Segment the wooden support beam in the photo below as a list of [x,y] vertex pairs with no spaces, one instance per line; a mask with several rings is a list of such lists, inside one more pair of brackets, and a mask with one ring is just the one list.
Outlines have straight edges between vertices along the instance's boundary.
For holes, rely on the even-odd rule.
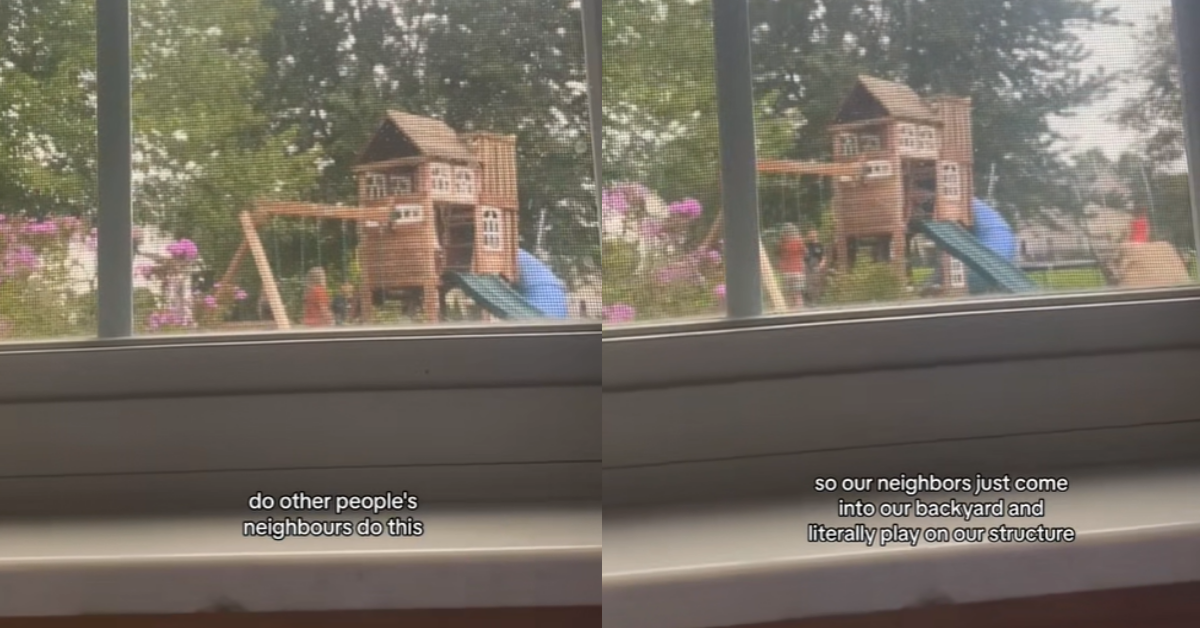
[[218,303],[226,303],[230,294],[234,289],[234,282],[245,256],[249,250],[249,245],[247,241],[243,240],[233,257],[225,274],[222,276],[220,286],[215,295]]
[[358,207],[326,205],[298,202],[258,202],[253,216],[257,220],[273,216],[277,216],[354,221],[373,220],[383,222],[388,220],[392,209],[388,207]]
[[782,312],[787,311],[788,305],[783,293],[777,281],[776,274],[770,261],[765,247],[760,239],[760,255],[761,273],[763,277],[763,284],[766,290],[774,312]]
[[261,241],[258,236],[252,215],[248,212],[243,212],[240,218],[245,234],[246,241],[254,258],[263,282],[263,287],[266,292],[273,316],[279,329],[285,331],[290,329],[291,325],[265,251]]
[[856,176],[863,175],[863,165],[857,162],[837,163],[808,162],[781,160],[765,160],[758,163],[758,173],[763,174],[774,174],[807,175],[827,177]]

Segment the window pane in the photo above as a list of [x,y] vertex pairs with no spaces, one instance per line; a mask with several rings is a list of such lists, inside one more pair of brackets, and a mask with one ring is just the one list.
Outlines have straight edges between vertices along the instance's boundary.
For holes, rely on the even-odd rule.
[[314,0],[137,0],[133,1],[136,261],[135,323],[140,332],[192,332],[502,320],[566,319],[599,314],[599,234],[588,129],[585,73],[579,6],[546,1],[432,0],[427,2]]
[[750,0],[759,157],[761,234],[772,268],[762,279],[785,297],[781,302],[768,298],[765,309],[778,312],[810,308],[1067,291],[1094,291],[1175,286],[1195,281],[1195,244],[1184,147],[1179,65],[1169,0],[847,0],[835,3],[800,0]]
[[604,178],[603,211],[605,324],[613,324],[695,317],[723,316],[724,270],[721,256],[719,154],[711,3],[680,0],[606,0],[603,4],[603,40]]
[[92,0],[7,0],[0,4],[0,227],[0,342],[95,336],[96,236],[93,228],[96,206],[96,103],[95,16]]

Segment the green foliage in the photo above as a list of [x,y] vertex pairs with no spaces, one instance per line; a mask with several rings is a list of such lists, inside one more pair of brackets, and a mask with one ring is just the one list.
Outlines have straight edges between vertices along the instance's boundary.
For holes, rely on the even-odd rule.
[[357,194],[352,169],[363,146],[388,108],[441,118],[454,128],[517,134],[521,224],[524,247],[533,250],[541,210],[546,209],[545,247],[555,271],[569,283],[599,264],[599,237],[593,193],[594,165],[591,157],[580,16],[568,3],[547,3],[540,0],[425,0],[421,2],[360,2],[356,0],[263,0],[277,15],[262,50],[268,71],[261,82],[274,129],[295,131],[300,148],[318,148],[331,160],[313,189],[304,191],[314,201],[357,203]]
[[634,307],[638,321],[718,315],[723,306],[716,295],[715,288],[721,283],[722,269],[717,269],[701,283],[680,282],[663,285],[654,280],[654,271],[649,268],[643,270],[636,246],[630,243],[608,239],[603,244],[603,263],[604,281],[602,291],[605,306],[626,305]]
[[850,272],[834,275],[827,280],[828,287],[822,298],[822,304],[837,305],[853,305],[897,301],[904,295],[905,282],[896,272],[893,265],[882,263],[859,262]]

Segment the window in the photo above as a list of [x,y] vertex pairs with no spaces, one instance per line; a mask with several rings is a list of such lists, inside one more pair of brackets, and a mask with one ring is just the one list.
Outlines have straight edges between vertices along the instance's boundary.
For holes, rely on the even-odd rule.
[[413,193],[413,183],[411,175],[403,174],[405,175],[390,175],[390,185],[391,195],[396,196],[409,195]]
[[[120,186],[120,173],[107,158],[97,163],[97,92],[96,26],[82,3],[5,3],[0,50],[0,179],[0,343],[94,337],[97,332],[98,283],[111,277],[97,272],[102,261],[121,251],[98,240],[98,229],[106,225],[96,217],[97,204],[109,206]],[[100,151],[119,160],[128,148],[114,145],[112,134],[100,131]],[[145,255],[139,255],[136,263],[146,263]]]
[[392,219],[393,223],[420,223],[423,219],[423,209],[421,205],[397,205],[393,208],[392,215]]
[[881,150],[882,148],[881,136],[874,133],[860,135],[860,144],[862,152],[876,152]]
[[910,152],[919,150],[918,135],[916,127],[911,124],[901,124],[897,127],[900,140],[900,147],[902,151]]
[[950,286],[954,288],[961,288],[966,286],[966,274],[965,267],[962,261],[954,258],[950,258],[949,263],[950,275],[949,280]]
[[888,161],[870,161],[865,164],[864,177],[869,180],[882,179],[889,178],[893,176],[892,162]]
[[[48,6],[19,0],[0,55],[0,118],[6,131],[0,145],[0,199],[0,220],[20,235],[0,245],[0,341],[79,336],[181,335],[384,325],[395,327],[451,322],[408,258],[433,260],[439,253],[436,239],[387,230],[390,197],[434,193],[464,205],[485,191],[522,201],[510,229],[533,228],[540,207],[555,208],[541,243],[548,273],[561,282],[563,304],[581,297],[570,286],[599,284],[600,262],[588,79],[579,3],[494,14],[446,4],[414,20],[405,3],[371,3],[364,9],[314,1],[273,8],[259,0],[215,0],[209,4],[131,0],[128,33],[116,22],[102,36],[116,38],[97,60],[91,0],[69,0]],[[305,299],[324,283],[338,309],[305,320]],[[382,98],[345,100],[349,84],[380,86]],[[503,240],[511,255],[497,272],[517,276],[517,239]],[[434,190],[419,190],[413,174],[432,164]],[[499,174],[487,183],[476,179],[474,166],[455,170],[454,164],[478,163]],[[514,80],[531,88],[512,98],[500,96]],[[418,55],[393,55],[396,41],[409,42]],[[534,28],[539,36],[513,39],[511,28]],[[125,239],[137,248],[132,265],[124,259]],[[406,222],[430,218],[405,212],[397,219]],[[109,51],[133,49],[128,62]],[[36,5],[37,19],[16,19]],[[113,118],[96,113],[107,99]],[[132,129],[118,114],[131,108]],[[384,59],[367,68],[354,59]],[[510,312],[492,312],[488,320],[505,319]],[[496,62],[481,71],[482,57]],[[434,67],[440,80],[425,80]]]
[[452,169],[449,165],[435,163],[430,165],[430,174],[433,191],[437,194],[448,194],[452,192],[454,188],[452,173]]
[[937,137],[937,130],[931,127],[923,126],[918,129],[916,143],[918,152],[935,152],[938,150]]
[[484,248],[491,250],[502,250],[503,238],[502,214],[499,210],[492,208],[485,208],[482,213],[482,225]]
[[[105,342],[0,345],[0,414],[5,420],[5,503],[36,508],[55,502],[70,510],[106,503],[134,517],[133,504],[184,499],[198,511],[254,493],[258,479],[287,468],[304,477],[285,489],[385,493],[397,461],[437,493],[471,501],[482,496],[476,488],[501,474],[514,499],[599,500],[593,488],[600,441],[580,436],[598,422],[599,325],[561,324],[563,316],[523,314],[502,327],[429,329],[450,316],[426,315],[438,295],[413,303],[367,280],[404,264],[369,265],[371,250],[411,252],[436,234],[386,229],[391,204],[368,204],[368,170],[424,166],[430,153],[449,152],[466,161],[457,146],[399,132],[386,107],[411,106],[425,112],[475,109],[497,134],[537,128],[537,147],[508,182],[536,207],[554,207],[552,234],[541,240],[549,277],[576,279],[598,266],[594,165],[600,142],[586,122],[600,75],[585,65],[580,9],[565,3],[490,10],[494,3],[449,3],[411,20],[389,19],[407,3],[365,3],[351,7],[311,1],[271,7],[256,0],[160,1],[18,0],[3,3],[5,45],[0,47],[0,264],[0,316],[4,342],[101,335]],[[335,327],[304,334],[263,334],[325,325],[304,315],[323,268]],[[355,71],[366,31],[380,34],[377,45],[411,44],[421,59],[370,54],[382,63]],[[56,281],[87,286],[79,295],[43,283],[34,294],[16,294],[17,278],[40,271]],[[358,102],[344,91],[348,84],[380,86],[393,100]],[[494,91],[517,79],[537,94],[521,100],[495,98]],[[434,66],[440,74],[470,73],[472,88],[424,80]],[[77,276],[45,263],[46,251],[81,261]],[[374,468],[369,486],[343,472],[359,464]],[[182,477],[134,497],[146,477]],[[7,249],[13,229],[29,239],[31,251]],[[313,434],[342,437],[344,460]],[[450,136],[429,118],[415,125],[439,140]],[[519,304],[501,285],[490,308]],[[480,75],[483,54],[506,82]],[[525,205],[510,227],[537,218]],[[404,429],[417,431],[397,442],[399,408]],[[485,436],[473,446],[460,437],[466,432]],[[558,477],[553,488],[542,482],[548,469]],[[74,478],[49,487],[42,477]],[[516,48],[511,33],[530,28]],[[308,436],[279,439],[289,429]]]
[[476,192],[475,179],[475,173],[473,169],[469,168],[455,168],[455,194],[461,196],[474,196]]
[[961,182],[958,163],[941,163],[941,176],[940,187],[942,191],[942,196],[948,199],[957,200],[961,198]]
[[[913,5],[924,21],[919,25],[898,13],[853,10],[836,24],[823,5],[787,0],[733,2],[748,9],[748,23],[727,51],[720,44],[724,26],[713,22],[713,3],[664,0],[638,8],[631,1],[610,13],[618,36],[605,44],[620,62],[604,65],[614,89],[603,96],[615,144],[628,148],[605,159],[620,176],[605,181],[609,197],[639,208],[605,230],[606,238],[635,240],[628,255],[612,255],[611,306],[631,305],[613,310],[609,325],[703,318],[805,315],[863,303],[875,308],[922,307],[948,298],[926,288],[928,273],[895,260],[896,276],[848,277],[846,242],[890,232],[892,242],[905,242],[920,226],[893,218],[908,215],[916,194],[950,201],[938,218],[970,226],[969,235],[1005,261],[960,299],[1030,299],[1062,291],[1112,293],[1149,287],[1116,270],[1116,252],[1095,248],[1086,266],[1048,270],[1021,268],[1016,243],[1017,219],[1057,215],[1084,216],[1124,198],[1146,206],[1155,236],[1151,284],[1159,288],[1195,287],[1194,235],[1173,19],[1169,1],[1120,5],[1125,27],[1075,0],[1052,0],[1082,11],[1070,19],[1065,11],[1031,41],[1026,36],[1041,14],[1019,4],[1004,8],[1003,27],[983,40],[967,38],[913,65],[903,45],[871,46],[868,41],[919,41],[997,18],[975,6]],[[829,280],[800,299],[783,293],[799,290],[796,237],[821,240]],[[992,78],[957,71],[999,50],[1019,51],[988,71]],[[628,203],[624,183],[631,178],[657,185],[650,203]],[[1116,67],[1121,87],[1102,93],[1082,84]],[[1064,41],[1103,56],[1106,63],[1068,58],[1061,49]],[[871,133],[881,127],[895,130],[895,159],[882,159],[887,150]],[[1155,68],[1171,88],[1164,92],[1147,79],[1147,68]],[[662,76],[661,67],[672,67],[673,82],[666,87],[643,77]],[[649,46],[644,40],[669,23],[672,36]],[[733,54],[743,43],[751,48],[752,67]],[[723,58],[751,76],[749,90]],[[1133,207],[1124,208],[1118,222],[1135,223]],[[711,56],[694,49],[714,35]],[[1059,240],[1077,242],[1079,228],[1071,227]],[[904,193],[882,182],[903,176]],[[1090,34],[1092,26],[1118,38],[1101,40]],[[829,60],[845,71],[831,82]],[[862,170],[847,162],[871,154]],[[708,164],[733,156],[715,173]]]
[[[606,311],[604,352],[605,506],[624,500],[632,507],[674,500],[699,501],[689,510],[629,513],[637,522],[605,542],[605,551],[645,550],[651,528],[660,539],[704,513],[721,512],[716,529],[745,514],[741,503],[722,510],[716,500],[751,489],[766,495],[811,496],[813,475],[845,477],[994,464],[999,473],[1010,461],[1033,454],[1041,465],[1104,463],[1120,456],[1167,457],[1175,447],[1132,419],[1142,407],[1162,417],[1186,415],[1148,409],[1144,397],[1127,402],[1130,376],[1188,406],[1187,377],[1174,379],[1175,369],[1195,370],[1197,355],[1149,353],[1200,338],[1198,291],[1186,287],[1155,293],[1119,294],[1092,284],[1087,294],[1008,293],[949,298],[926,287],[935,268],[846,267],[848,239],[866,237],[884,185],[851,185],[837,198],[831,182],[848,169],[833,163],[839,143],[814,121],[813,111],[838,124],[879,117],[885,103],[903,111],[913,101],[856,104],[840,119],[835,112],[853,89],[855,74],[920,77],[920,87],[963,85],[933,120],[920,110],[906,112],[923,124],[945,124],[936,154],[915,154],[916,142],[900,152],[898,175],[938,182],[940,159],[959,164],[964,205],[978,198],[1009,222],[1038,206],[1065,204],[1058,172],[1037,172],[1048,137],[1038,128],[1019,135],[1014,120],[985,117],[966,125],[954,108],[997,96],[1024,119],[1046,94],[1047,81],[1076,86],[1084,60],[1052,68],[1039,60],[1073,40],[1137,74],[1135,32],[1146,27],[1150,3],[1106,3],[1135,26],[1083,25],[1097,18],[1078,3],[1053,3],[1070,11],[1030,49],[1028,34],[1046,25],[1046,5],[984,2],[928,3],[867,3],[832,16],[827,3],[722,0],[696,3],[605,2],[606,30],[627,37],[611,44],[622,63],[606,77],[605,111],[630,126],[654,104],[652,156],[663,162],[662,171],[642,174],[669,203],[689,196],[703,201],[704,217],[723,225],[712,239],[723,248],[719,308],[685,264],[655,275],[664,265],[640,267],[641,259],[701,261],[708,250],[684,247],[678,257],[646,245],[644,256],[606,257],[605,307],[639,298],[638,308]],[[804,232],[815,225],[834,271],[820,294],[792,312],[774,307],[771,282],[786,269],[779,244],[789,224]],[[702,550],[677,561],[660,559],[636,573],[630,560],[609,571],[630,616],[668,597],[655,591],[677,591],[689,568],[706,562]],[[730,604],[727,596],[703,610],[679,609],[678,622],[749,625],[781,620],[800,607],[782,575],[769,606]],[[1105,112],[1133,94],[1119,91],[1098,108],[1063,121],[1048,113],[1036,127],[1076,124],[1061,142],[1082,153],[1093,143],[1141,153],[1132,133],[1112,133]],[[1048,72],[1003,94],[976,70],[999,53]],[[738,566],[704,591],[751,589],[746,575],[780,571],[765,559],[781,553],[755,543],[753,555],[729,553]],[[667,91],[645,79],[643,100],[625,99],[637,77],[671,75],[673,49],[687,70],[711,54],[712,64]],[[1200,5],[1177,1],[1175,17],[1183,33],[1200,33]],[[843,59],[844,88],[829,89],[831,59]],[[1057,436],[1101,427],[1114,425],[1111,439]],[[1195,37],[1185,37],[1180,55],[1185,65],[1200,58]],[[1057,275],[1078,290],[1096,268]],[[940,250],[932,262],[945,268],[944,285],[961,278]],[[996,145],[995,155],[954,145],[974,131],[973,144]],[[904,42],[937,42],[938,54],[915,54]],[[689,126],[694,110],[719,121],[718,128]],[[642,47],[646,72],[631,71],[630,48]],[[1156,443],[1143,448],[1123,434],[1133,430]],[[980,23],[1004,25],[980,41]],[[1190,221],[1190,200],[1182,200],[1180,222]],[[703,150],[706,138],[720,138],[719,150]],[[721,610],[741,606],[761,610],[736,615]],[[1044,274],[1018,267],[1041,287]],[[947,40],[961,41],[962,50],[943,50]],[[702,243],[710,222],[694,227]],[[772,504],[775,511],[793,513],[802,509]],[[1195,95],[1183,110],[1196,116]],[[610,263],[622,281],[608,282]],[[637,586],[653,573],[657,586]],[[629,131],[630,145],[645,136]]]
[[366,175],[366,195],[368,200],[378,200],[387,197],[389,192],[387,183],[388,179],[385,175],[374,173]]
[[851,134],[843,134],[839,136],[839,154],[844,157],[851,157],[859,154],[858,136]]

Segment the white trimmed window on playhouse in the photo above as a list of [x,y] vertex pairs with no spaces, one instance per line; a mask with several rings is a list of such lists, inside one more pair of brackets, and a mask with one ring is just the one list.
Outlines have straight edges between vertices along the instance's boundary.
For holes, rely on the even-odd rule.
[[501,216],[501,212],[497,209],[493,208],[485,208],[482,212],[482,222],[483,244],[484,248],[490,250],[498,250],[502,249],[503,232]]
[[959,200],[962,195],[961,175],[960,173],[959,164],[951,162],[943,162],[940,167],[940,172],[941,178],[940,187],[942,191],[942,196],[948,199]]
[[869,161],[865,163],[864,170],[864,178],[870,180],[889,178],[893,176],[893,170],[891,161],[882,160],[878,161]]
[[949,283],[952,288],[963,288],[966,284],[966,275],[965,266],[962,261],[954,258],[949,259]]
[[474,196],[476,192],[475,172],[472,168],[460,167],[455,169],[454,175],[455,179],[454,184],[454,194],[462,196]]
[[411,176],[407,175],[392,175],[390,178],[390,192],[392,196],[408,195],[413,193],[413,182]]
[[924,126],[917,128],[917,150],[924,152],[936,152],[938,147],[937,144],[937,132],[933,127]]
[[375,200],[384,198],[388,195],[387,178],[384,174],[370,173],[366,175],[366,198],[369,200]]
[[898,128],[899,140],[899,145],[902,150],[910,151],[918,149],[917,135],[917,131],[915,126],[911,124],[900,124]]
[[422,221],[423,217],[423,209],[421,205],[396,205],[392,211],[391,216],[393,224],[400,223],[418,223]]
[[838,137],[838,151],[839,155],[847,157],[859,155],[858,137],[853,134],[843,134]]
[[453,176],[451,167],[445,164],[436,164],[431,164],[430,171],[431,183],[433,192],[450,194],[453,190]]
[[862,134],[859,141],[862,152],[869,152],[880,151],[882,148],[882,140],[879,134],[872,133],[865,134]]

